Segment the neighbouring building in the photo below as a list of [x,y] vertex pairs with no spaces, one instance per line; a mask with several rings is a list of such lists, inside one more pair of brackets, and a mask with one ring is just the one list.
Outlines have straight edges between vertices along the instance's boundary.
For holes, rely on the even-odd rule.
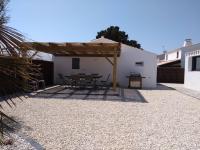
[[197,90],[200,91],[200,49],[196,50],[190,52],[187,52],[185,56],[185,80],[184,85],[185,87],[193,90]]
[[186,39],[182,47],[169,51],[164,51],[163,54],[158,55],[157,58],[157,67],[158,65],[157,72],[157,80],[158,82],[173,83],[184,83],[185,71],[184,72],[185,66],[185,55],[188,51],[189,52],[200,49],[200,43],[196,44],[193,44],[191,39]]
[[195,50],[200,49],[200,43],[196,44],[193,44],[191,39],[186,39],[184,42],[183,46],[179,48],[172,50],[168,51],[164,51],[163,53],[157,56],[158,61],[157,63],[159,67],[165,67],[165,66],[169,67],[174,65],[178,67],[184,68],[185,66],[185,53],[191,51]]

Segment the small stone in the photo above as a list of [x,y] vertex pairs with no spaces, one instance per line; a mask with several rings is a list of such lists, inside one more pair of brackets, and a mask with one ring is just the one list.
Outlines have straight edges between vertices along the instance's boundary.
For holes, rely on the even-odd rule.
[[13,145],[14,141],[11,139],[7,139],[3,141],[3,144],[6,145]]

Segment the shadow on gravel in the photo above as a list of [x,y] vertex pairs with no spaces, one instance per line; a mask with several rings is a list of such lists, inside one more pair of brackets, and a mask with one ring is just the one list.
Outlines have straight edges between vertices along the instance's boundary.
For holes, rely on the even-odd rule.
[[3,126],[4,134],[6,134],[10,132],[18,132],[20,131],[21,133],[21,129],[22,129],[26,131],[29,131],[34,130],[30,127],[25,125],[25,123],[21,121],[18,121],[18,119],[14,117],[10,117],[10,119],[6,118],[3,118],[3,122],[5,122],[1,125]]
[[177,90],[175,88],[169,87],[165,85],[158,83],[156,88],[145,88],[141,90]]
[[16,102],[14,101],[18,100],[23,101],[27,99],[28,97],[29,96],[25,93],[16,93],[9,95],[10,94],[6,95],[2,95],[0,92],[0,105],[1,107],[1,103],[5,102],[10,108],[16,107]]
[[46,90],[39,92],[35,95],[30,97],[38,98],[55,99],[60,99],[67,100],[71,99],[76,100],[85,100],[104,101],[109,101],[128,102],[133,102],[148,103],[140,92],[139,90],[122,88],[117,88],[117,90],[116,91],[112,91],[114,90],[108,88],[106,89],[71,89],[61,86],[53,88]]

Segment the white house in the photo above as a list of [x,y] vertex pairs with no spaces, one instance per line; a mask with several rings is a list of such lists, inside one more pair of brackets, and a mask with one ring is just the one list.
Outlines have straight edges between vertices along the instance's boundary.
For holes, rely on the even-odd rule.
[[[155,88],[157,84],[156,82],[157,72],[157,57],[154,53],[143,50],[136,48],[123,44],[121,44],[121,53],[119,57],[117,59],[117,81],[119,85],[124,87],[128,87],[128,80],[127,76],[131,74],[132,73],[138,73],[142,75],[143,79],[142,86],[145,88]],[[111,75],[110,81],[112,81],[112,65],[103,57],[81,57],[57,56],[53,56],[54,68],[54,82],[56,83],[60,83],[58,76],[59,73],[63,74],[63,75],[79,73],[84,73],[88,74],[95,73],[101,74],[105,79],[110,73]],[[90,42],[97,43],[117,43],[113,41],[102,37],[100,38],[92,41]],[[77,59],[80,66],[80,68],[76,69],[72,69],[72,61],[74,58]]]
[[186,47],[182,47],[181,49],[182,53],[181,58],[181,65],[183,69],[185,66],[185,56],[187,55],[184,55],[188,52],[191,52],[197,50],[199,50],[200,48],[200,43],[196,43],[198,44],[194,44]]
[[198,49],[200,49],[200,43],[197,44],[193,44],[191,39],[186,39],[184,42],[183,46],[179,48],[172,50],[168,51],[164,51],[163,54],[161,54],[157,56],[158,60],[158,66],[165,64],[174,62],[178,62],[179,60],[181,68],[184,68],[185,66],[185,53],[191,51]]
[[195,50],[191,52],[187,52],[185,56],[185,79],[184,86],[187,88],[200,91],[200,48],[199,50]]

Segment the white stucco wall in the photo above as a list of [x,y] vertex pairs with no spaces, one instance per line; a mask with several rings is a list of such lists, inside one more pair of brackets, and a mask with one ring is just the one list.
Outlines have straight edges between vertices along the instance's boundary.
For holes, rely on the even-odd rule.
[[[60,81],[58,77],[59,72],[60,73],[64,75],[67,75],[80,73],[84,73],[88,74],[97,73],[103,76],[104,80],[108,75],[109,74],[111,74],[110,82],[112,78],[112,65],[103,57],[61,57],[55,56],[53,57],[54,65],[54,82],[58,84]],[[80,58],[80,69],[72,69],[72,58]]]
[[181,50],[178,50],[179,54],[179,57],[177,59],[177,51],[169,52],[167,54],[167,61],[175,60],[180,59],[181,59]]
[[[128,80],[125,76],[130,74],[131,72],[135,73],[139,73],[144,77],[146,77],[143,80],[143,87],[149,88],[153,88],[156,87],[157,81],[156,83],[157,73],[157,57],[155,54],[145,51],[140,50],[136,48],[135,48],[122,44],[121,47],[121,55],[119,59],[118,70],[118,79],[121,84],[121,85],[126,86],[128,85]],[[142,66],[137,66],[135,63],[137,62],[142,62],[145,64]]]
[[[119,81],[121,86],[127,86],[128,84],[128,80],[125,76],[130,74],[130,72],[140,73],[143,77],[146,77],[143,80],[143,87],[149,88],[153,88],[157,86],[157,58],[156,54],[152,53],[148,51],[143,50],[128,46],[129,45],[121,44],[121,55],[118,59],[119,63],[118,64],[118,81]],[[117,42],[101,37],[103,38],[96,39],[91,42],[100,42],[111,43],[115,43]],[[135,62],[144,62],[144,66],[139,66],[135,65]]]
[[200,56],[200,50],[198,54],[197,51],[194,51],[194,53],[190,55],[189,53],[186,53],[185,62],[185,77],[184,86],[187,88],[194,90],[200,91],[200,71],[192,71],[192,57],[195,56]]
[[[126,76],[130,74],[131,72],[135,73],[139,73],[144,77],[143,82],[143,87],[146,88],[152,88],[156,87],[157,83],[156,84],[157,72],[157,58],[156,54],[155,54],[135,48],[122,44],[121,45],[121,54],[119,58],[118,56],[117,77],[118,83],[120,86],[127,87],[128,85],[128,79]],[[112,68],[111,64],[104,58],[98,57],[92,58],[94,57],[79,57],[80,59],[80,68],[81,69],[77,70],[72,69],[72,57],[61,57],[55,56],[57,57],[53,57],[54,65],[54,79],[55,83],[60,83],[58,76],[58,73],[62,73],[64,75],[68,74],[81,73],[91,74],[92,73],[98,73],[103,76],[104,80],[108,75],[109,74],[111,74],[110,82],[111,80],[112,82]],[[91,42],[103,42],[108,43],[113,41],[105,39],[106,38],[101,38]],[[145,64],[142,66],[138,66],[134,63],[137,62],[142,62]]]

